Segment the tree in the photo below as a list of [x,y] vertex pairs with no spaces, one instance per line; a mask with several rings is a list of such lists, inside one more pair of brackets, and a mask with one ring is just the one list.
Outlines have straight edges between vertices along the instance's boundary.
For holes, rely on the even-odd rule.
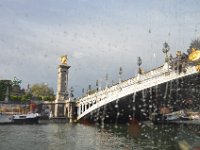
[[38,99],[47,100],[51,101],[55,99],[54,92],[53,88],[48,87],[48,85],[43,83],[41,84],[34,84],[31,88],[31,92],[32,96]]
[[194,39],[191,43],[188,50],[187,49],[188,53],[191,53],[192,48],[199,49],[200,51],[200,38],[196,38],[198,39]]
[[4,101],[5,100],[6,94],[7,88],[9,93],[8,93],[10,96],[11,84],[11,80],[0,80],[0,101]]

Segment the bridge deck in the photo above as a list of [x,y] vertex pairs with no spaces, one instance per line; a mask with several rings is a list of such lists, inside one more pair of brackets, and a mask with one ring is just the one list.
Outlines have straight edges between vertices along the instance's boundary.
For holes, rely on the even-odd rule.
[[77,102],[78,111],[78,115],[77,119],[79,120],[80,119],[89,113],[107,104],[132,94],[145,89],[173,80],[183,77],[191,75],[197,73],[197,72],[194,66],[188,66],[185,73],[177,73],[176,71],[169,69],[168,65],[166,63],[165,65],[141,75],[137,75],[137,76],[112,86],[108,88],[106,88],[93,94],[80,98]]

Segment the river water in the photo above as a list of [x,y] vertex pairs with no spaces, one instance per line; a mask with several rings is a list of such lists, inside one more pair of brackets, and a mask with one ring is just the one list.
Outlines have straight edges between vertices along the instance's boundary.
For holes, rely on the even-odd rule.
[[140,123],[125,125],[88,125],[80,124],[58,123],[60,124],[53,123],[33,125],[0,125],[0,150],[148,150],[152,149],[156,150],[176,150],[181,149],[179,145],[186,146],[190,147],[190,149],[194,149],[200,145],[200,129],[198,125],[193,126],[189,125],[154,125],[148,122],[144,123]]

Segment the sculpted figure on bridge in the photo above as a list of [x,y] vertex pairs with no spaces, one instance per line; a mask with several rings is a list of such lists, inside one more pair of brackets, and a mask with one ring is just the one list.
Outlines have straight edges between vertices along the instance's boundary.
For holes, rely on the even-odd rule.
[[200,50],[193,48],[192,47],[192,52],[190,53],[188,58],[190,62],[191,61],[193,62],[197,65],[195,67],[196,69],[196,70],[200,72]]
[[68,61],[67,55],[64,55],[60,57],[61,64],[63,64],[67,65],[67,59]]
[[189,55],[189,60],[195,62],[200,60],[200,50],[198,50],[194,48],[192,48],[192,51]]

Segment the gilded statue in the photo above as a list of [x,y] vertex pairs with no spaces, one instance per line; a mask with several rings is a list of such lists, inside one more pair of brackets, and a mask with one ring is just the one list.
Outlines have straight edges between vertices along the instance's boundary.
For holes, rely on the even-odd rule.
[[67,59],[68,61],[67,55],[64,55],[60,57],[61,64],[63,64],[67,65]]
[[190,60],[188,61],[190,61],[196,64],[195,65],[196,70],[200,72],[200,50],[195,48],[192,48],[191,54],[190,52],[188,59]]
[[189,55],[189,60],[195,62],[195,61],[199,61],[200,57],[200,50],[198,50],[194,48],[192,48],[192,51]]

